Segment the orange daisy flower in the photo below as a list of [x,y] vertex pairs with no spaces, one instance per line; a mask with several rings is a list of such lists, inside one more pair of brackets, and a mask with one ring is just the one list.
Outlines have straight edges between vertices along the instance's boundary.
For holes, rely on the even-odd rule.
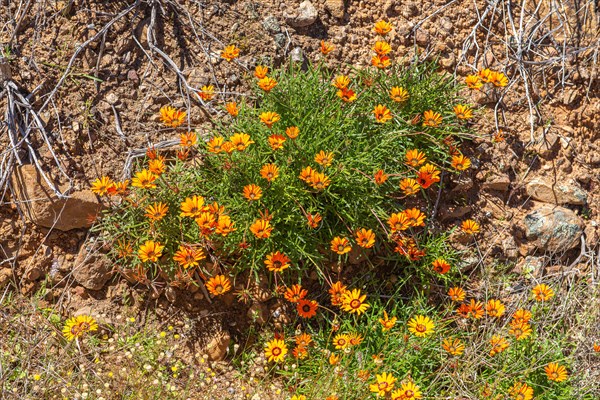
[[268,67],[266,66],[259,65],[255,67],[254,75],[257,79],[261,79],[265,78],[268,72]]
[[160,244],[159,242],[155,242],[151,240],[149,240],[139,247],[138,254],[139,259],[143,262],[147,262],[149,261],[153,262],[157,262],[160,257],[162,256],[162,252],[165,246]]
[[250,230],[258,239],[264,239],[269,238],[274,228],[271,225],[269,221],[262,219],[258,219],[250,226]]
[[326,55],[333,51],[335,47],[331,42],[328,42],[321,40],[320,45],[320,52],[324,55]]
[[337,91],[337,96],[343,101],[347,103],[353,102],[357,99],[357,95],[356,94],[352,89],[345,88]]
[[323,190],[328,187],[331,183],[330,179],[324,174],[319,172],[313,172],[310,177],[310,178],[309,182],[311,187],[318,190]]
[[392,24],[388,22],[382,20],[375,23],[374,28],[373,30],[379,35],[384,36],[388,34],[392,29]]
[[153,221],[158,221],[162,219],[167,213],[168,207],[165,203],[161,202],[155,202],[147,207],[145,210],[145,216]]
[[223,150],[224,138],[219,136],[218,136],[211,138],[207,143],[207,148],[208,152],[212,153],[217,154],[221,153]]
[[425,214],[418,209],[416,208],[411,208],[413,209],[408,209],[403,212],[407,218],[407,222],[411,227],[425,226]]
[[269,271],[276,272],[281,272],[286,269],[290,267],[290,258],[283,253],[277,251],[269,254],[264,261],[266,266]]
[[270,112],[265,112],[261,113],[259,117],[262,123],[263,123],[269,128],[271,128],[274,123],[278,122],[281,118],[279,114],[278,113],[269,111]]
[[335,87],[340,90],[348,88],[351,82],[349,77],[348,77],[344,75],[338,75],[334,80],[332,84]]
[[373,113],[375,117],[376,122],[380,123],[384,123],[392,119],[393,118],[391,112],[386,106],[380,104],[374,107]]
[[197,142],[197,136],[195,132],[187,132],[185,133],[180,135],[180,145],[185,148],[188,148],[194,146]]
[[230,290],[231,290],[231,283],[230,279],[223,275],[216,275],[208,280],[206,283],[206,288],[212,295],[217,296],[224,294]]
[[392,87],[390,91],[390,98],[394,101],[399,103],[401,102],[405,102],[409,97],[407,90],[401,87]]
[[301,300],[305,298],[308,293],[307,290],[303,289],[300,284],[294,284],[291,288],[287,288],[284,297],[287,301],[294,303],[298,303]]
[[388,180],[389,176],[381,169],[374,174],[374,178],[375,182],[377,185],[381,185],[385,183]]
[[469,89],[478,90],[483,86],[483,84],[480,80],[479,76],[477,75],[468,75],[465,79],[466,84]]
[[110,188],[115,184],[109,177],[105,176],[94,181],[91,186],[91,190],[92,192],[101,196],[106,194],[108,193]]
[[451,164],[453,168],[459,171],[463,171],[467,169],[471,166],[471,162],[469,158],[464,156],[461,154],[452,157]]
[[248,134],[242,133],[235,133],[230,139],[231,144],[235,147],[236,150],[240,151],[240,152],[245,150],[249,145],[255,143]]
[[346,286],[344,285],[339,281],[337,282],[332,284],[329,290],[328,291],[331,296],[331,302],[333,306],[341,306],[342,304],[342,296],[347,290]]
[[457,287],[453,287],[449,289],[448,294],[452,301],[458,302],[462,302],[465,298],[466,297],[466,293],[463,288]]
[[203,100],[205,101],[209,101],[213,99],[215,95],[214,87],[211,85],[204,85],[198,93],[199,97]]
[[545,284],[539,284],[532,289],[532,294],[535,300],[538,301],[547,301],[554,297],[554,291],[550,287]]
[[309,213],[306,217],[307,217],[307,222],[308,226],[314,229],[318,228],[319,225],[322,220],[322,216],[318,213],[313,214],[315,215]]
[[206,258],[204,252],[200,249],[195,249],[189,246],[181,244],[178,250],[174,255],[172,259],[185,269],[199,265],[199,261]]
[[370,248],[374,246],[375,242],[375,235],[371,229],[368,230],[364,228],[362,228],[356,232],[356,237],[355,235],[356,243],[361,247],[366,248]]
[[412,149],[407,151],[405,155],[405,164],[409,166],[416,167],[420,166],[421,165],[426,162],[427,158],[426,158],[425,154],[417,149]]
[[475,221],[471,219],[467,219],[461,223],[461,228],[463,232],[470,235],[474,235],[480,232],[480,228],[479,224]]
[[240,53],[240,49],[238,48],[234,45],[230,45],[224,48],[221,53],[221,57],[229,62],[238,57]]
[[486,304],[486,312],[488,316],[496,318],[500,318],[505,312],[505,306],[502,302],[498,300],[490,299]]
[[443,259],[439,258],[435,260],[434,260],[432,264],[433,268],[434,271],[440,274],[445,274],[451,269],[451,265],[446,261]]
[[334,153],[332,152],[327,152],[327,153],[322,150],[320,152],[316,154],[314,160],[319,164],[325,167],[331,166],[334,157]]
[[284,148],[283,147],[283,145],[286,140],[286,137],[282,135],[278,134],[274,134],[268,137],[269,146],[270,145],[272,149],[272,150],[276,150]]
[[454,106],[453,110],[457,118],[465,120],[469,119],[473,117],[473,113],[471,109],[467,106],[459,104],[455,106]]
[[250,201],[254,201],[259,200],[262,196],[262,190],[259,186],[254,184],[249,184],[251,185],[246,185],[243,189],[243,194],[246,199]]
[[146,189],[152,189],[156,188],[156,184],[153,182],[159,177],[148,170],[144,169],[137,172],[131,181],[131,186]]
[[184,123],[186,116],[186,111],[182,110],[178,110],[171,106],[163,106],[160,110],[160,114],[161,120],[165,125],[174,128],[176,128]]
[[372,57],[371,62],[372,65],[380,69],[384,69],[390,66],[391,64],[390,58],[387,56],[380,56],[376,55]]
[[391,47],[388,42],[381,41],[377,41],[373,47],[372,49],[379,57],[385,56],[391,52]]
[[269,92],[277,85],[277,81],[274,79],[270,77],[264,77],[257,82],[257,85],[264,91],[268,93]]
[[352,248],[348,239],[337,236],[331,241],[331,247],[330,245],[331,250],[340,255],[350,252]]
[[185,216],[194,218],[199,217],[203,210],[204,203],[205,201],[203,197],[195,195],[191,197],[187,197],[180,205],[181,211],[180,216]]
[[318,303],[314,300],[300,299],[297,305],[297,311],[299,315],[303,318],[311,318],[316,315],[316,311],[318,307]]
[[404,178],[400,183],[400,188],[405,195],[408,196],[418,193],[421,188],[419,184],[415,179],[411,178]]
[[285,134],[291,139],[293,140],[297,138],[299,134],[299,128],[295,126],[291,126],[291,127],[286,128]]
[[403,213],[393,213],[390,217],[387,222],[390,228],[392,233],[400,231],[403,231],[407,229],[411,226],[409,222],[408,218],[406,214],[402,212]]
[[270,182],[276,179],[279,175],[279,169],[276,164],[269,163],[271,164],[266,164],[261,168],[260,173],[262,177]]
[[423,119],[423,126],[432,127],[436,127],[440,125],[442,121],[442,117],[440,113],[434,112],[433,110],[429,110],[424,112]]
[[223,236],[226,236],[231,233],[237,230],[234,226],[235,224],[228,215],[219,215],[216,226],[215,232]]

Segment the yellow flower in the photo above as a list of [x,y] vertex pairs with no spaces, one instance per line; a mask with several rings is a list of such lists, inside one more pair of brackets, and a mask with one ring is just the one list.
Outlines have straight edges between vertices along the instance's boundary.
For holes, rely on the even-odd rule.
[[465,82],[468,88],[475,90],[479,90],[483,85],[478,75],[469,75],[465,78]]
[[389,226],[392,233],[399,231],[403,231],[409,228],[410,226],[408,219],[405,213],[393,213],[390,217],[387,222]]
[[513,321],[518,322],[528,322],[532,317],[532,313],[528,310],[523,309],[520,309],[516,310],[512,317]]
[[255,143],[248,134],[242,133],[235,133],[232,137],[231,135],[230,141],[235,148],[239,151],[243,151],[251,144]]
[[285,132],[288,137],[293,140],[297,138],[299,134],[299,128],[295,126],[287,127]]
[[521,322],[513,321],[510,325],[509,334],[514,335],[517,340],[521,340],[525,339],[531,335],[532,331],[531,326],[526,322]]
[[478,72],[478,76],[484,83],[488,83],[489,81],[490,76],[493,74],[493,71],[487,68],[483,69]]
[[442,117],[441,114],[432,110],[429,110],[424,112],[423,119],[423,126],[432,127],[436,127],[440,125],[442,121]]
[[279,169],[276,164],[269,163],[271,164],[267,164],[263,165],[260,171],[260,174],[262,177],[270,182],[276,179],[279,175]]
[[209,86],[204,85],[198,93],[199,97],[203,100],[205,101],[209,101],[213,99],[215,95],[214,88],[212,85],[207,85]]
[[243,190],[243,194],[246,199],[250,201],[254,201],[259,200],[262,196],[262,190],[259,186],[254,184],[249,184],[251,185],[246,185]]
[[181,110],[177,110],[177,109],[171,106],[163,106],[160,110],[161,121],[167,126],[171,127],[176,128],[184,123],[186,116],[186,111]]
[[375,117],[376,122],[380,123],[384,123],[392,119],[393,118],[391,112],[386,106],[379,104],[374,108],[373,113]]
[[545,367],[545,371],[548,379],[549,380],[557,382],[561,382],[566,380],[568,375],[565,367],[556,363],[551,362]]
[[270,77],[264,77],[257,82],[258,86],[264,91],[268,93],[269,92],[277,85],[277,81],[274,79]]
[[421,165],[426,162],[427,158],[426,158],[425,154],[417,149],[411,149],[406,151],[405,158],[405,164],[410,165],[408,166],[416,167]]
[[333,152],[327,152],[327,153],[322,150],[315,156],[314,160],[319,164],[325,167],[331,166],[334,156]]
[[489,74],[488,78],[488,82],[493,84],[494,86],[499,87],[504,87],[508,85],[508,78],[503,73],[494,71]]
[[154,182],[157,178],[157,176],[151,172],[145,169],[137,172],[131,182],[131,186],[146,189],[152,189],[156,188],[156,184]]
[[401,87],[392,87],[390,91],[390,97],[393,101],[398,102],[403,102],[409,99],[409,95],[407,91],[407,90]]
[[486,303],[486,311],[487,315],[491,317],[500,318],[505,312],[505,307],[503,303],[501,301],[492,299]]
[[251,232],[259,239],[265,239],[270,237],[273,227],[271,226],[269,221],[262,219],[257,219],[250,227]]
[[408,323],[408,328],[411,333],[418,337],[425,337],[433,333],[435,325],[431,319],[426,316],[418,315],[410,319]]
[[490,343],[492,347],[489,354],[493,357],[497,354],[502,352],[508,348],[509,346],[508,342],[502,337],[497,335],[493,335],[490,341]]
[[180,216],[187,217],[196,218],[200,216],[203,210],[204,202],[204,197],[195,195],[191,197],[187,197],[181,204],[180,207],[181,211]]
[[375,235],[371,229],[368,230],[364,228],[363,228],[359,230],[358,230],[355,235],[356,243],[361,247],[366,248],[370,248],[374,246],[375,242]]
[[238,57],[239,57],[240,49],[238,48],[234,45],[230,45],[224,48],[221,53],[221,57],[229,62]]
[[340,90],[348,88],[348,87],[350,83],[350,78],[344,75],[338,75],[334,80],[332,84],[334,86],[338,89]]
[[206,258],[204,252],[200,249],[195,249],[190,246],[181,244],[178,250],[174,255],[172,259],[185,269],[192,267],[197,266],[199,261]]
[[451,166],[455,169],[459,171],[463,171],[467,169],[471,166],[471,162],[469,158],[461,154],[452,157],[451,164]]
[[460,339],[445,338],[443,341],[442,346],[445,351],[452,355],[461,355],[464,351],[465,347],[463,343]]
[[329,178],[324,174],[319,172],[315,172],[313,171],[308,181],[311,187],[318,190],[323,190],[329,186],[331,182]]
[[394,388],[394,385],[396,380],[391,373],[384,373],[376,375],[376,383],[369,385],[370,391],[377,394],[379,396],[383,397]]
[[514,400],[529,400],[533,399],[534,389],[524,383],[516,382],[511,389],[510,392],[511,395]]
[[390,66],[391,64],[390,58],[387,56],[380,56],[376,55],[372,57],[371,62],[372,65],[380,69],[384,69]]
[[382,36],[384,36],[388,34],[392,29],[392,24],[388,22],[382,20],[375,23],[373,31]]
[[278,339],[274,339],[266,343],[265,350],[265,356],[269,362],[282,362],[287,354],[288,350],[283,340]]
[[229,102],[225,104],[225,110],[233,117],[237,117],[239,113],[239,109],[236,102]]
[[337,91],[337,96],[343,101],[349,103],[354,101],[358,98],[356,94],[353,90],[346,88]]
[[342,303],[341,310],[351,313],[355,313],[359,315],[365,312],[370,306],[369,304],[365,303],[366,295],[361,295],[360,289],[354,289],[351,291],[347,291],[342,294],[341,299]]
[[207,150],[212,153],[217,154],[221,153],[223,150],[224,138],[220,136],[218,136],[211,138],[207,143]]
[[480,228],[479,224],[475,221],[471,219],[467,219],[461,223],[461,228],[463,232],[470,235],[474,235],[480,232]]
[[401,388],[393,392],[392,395],[391,400],[403,400],[420,399],[422,398],[422,394],[419,387],[409,380],[407,383],[402,383]]
[[454,106],[453,110],[457,118],[465,120],[469,119],[473,117],[473,113],[471,109],[467,106],[459,104],[455,106]]
[[92,183],[91,187],[91,191],[101,196],[107,194],[109,189],[115,184],[109,177],[105,176],[102,177],[98,179],[97,179]]
[[424,221],[426,217],[424,213],[418,209],[416,208],[411,208],[413,209],[408,209],[403,212],[407,219],[407,223],[412,227],[424,226],[425,225]]
[[225,236],[235,231],[236,229],[234,226],[235,224],[228,215],[219,215],[218,219],[217,220],[217,225],[215,231],[218,234]]
[[257,79],[261,79],[265,78],[268,72],[268,67],[266,66],[259,65],[255,67],[255,70],[254,75]]
[[451,300],[457,302],[461,302],[465,299],[466,295],[466,293],[462,288],[458,287],[453,287],[449,289],[448,294],[450,296]]
[[265,112],[261,113],[259,117],[261,121],[262,122],[269,128],[271,128],[273,124],[279,121],[281,117],[278,113],[269,111],[270,112]]
[[535,300],[538,301],[547,301],[554,297],[554,291],[550,287],[545,284],[539,284],[532,289],[532,294]]
[[95,320],[95,319],[90,316],[86,315],[81,315],[75,317],[69,318],[66,322],[63,328],[62,332],[66,339],[69,341],[79,338],[89,332],[97,331],[98,325]]
[[269,144],[273,151],[274,150],[278,150],[283,148],[283,145],[286,140],[286,137],[282,135],[278,134],[274,134],[270,136],[269,135],[268,140]]
[[421,188],[421,187],[415,179],[411,178],[404,178],[400,183],[400,190],[407,196],[413,195],[417,193],[418,193]]
[[332,239],[330,249],[331,247],[331,250],[340,255],[350,252],[352,248],[348,239],[337,236]]
[[160,244],[159,242],[155,242],[151,240],[147,240],[139,249],[137,254],[142,262],[149,262],[147,261],[156,262],[162,255],[162,251],[165,246]]
[[148,164],[148,170],[152,173],[158,175],[162,174],[165,171],[166,167],[164,163],[164,158],[158,158],[156,159],[150,160]]
[[180,135],[180,144],[181,146],[186,148],[194,146],[197,142],[197,137],[196,133],[192,132],[187,132],[185,133]]
[[150,219],[154,221],[158,221],[162,219],[167,213],[168,207],[165,203],[161,202],[155,202],[147,207],[145,210],[145,216]]
[[396,317],[389,318],[387,313],[388,312],[384,311],[384,317],[382,320],[380,317],[379,321],[382,326],[382,331],[385,332],[391,330],[395,325],[397,321]]
[[381,41],[377,41],[372,49],[378,56],[385,56],[391,52],[391,47],[388,42]]
[[320,51],[323,55],[327,55],[329,53],[334,50],[335,46],[332,43],[321,40],[320,45]]
[[231,290],[231,284],[230,279],[223,275],[216,275],[208,280],[206,283],[206,288],[212,295],[216,296],[224,294],[230,290]]
[[302,395],[295,395],[289,400],[306,400],[306,396]]

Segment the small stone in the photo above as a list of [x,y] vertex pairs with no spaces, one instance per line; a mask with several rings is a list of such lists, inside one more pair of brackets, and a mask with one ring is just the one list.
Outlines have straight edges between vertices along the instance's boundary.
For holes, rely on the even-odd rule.
[[109,104],[114,105],[119,101],[119,99],[117,95],[115,93],[111,92],[106,95],[106,100]]
[[12,77],[10,65],[7,58],[0,56],[0,84],[4,83],[4,82],[12,79]]
[[510,184],[511,183],[510,178],[507,174],[501,174],[497,175],[495,174],[490,176],[486,181],[482,183],[481,188],[484,190],[491,190],[504,192],[509,190]]
[[204,346],[203,353],[207,354],[210,361],[220,361],[224,359],[227,353],[228,348],[231,340],[231,336],[227,330],[221,329],[211,333],[212,336],[208,338],[206,345]]
[[268,318],[268,311],[267,307],[264,303],[254,302],[247,312],[247,317],[252,321],[259,324],[259,325],[263,325],[267,322]]
[[541,277],[545,263],[546,257],[531,256],[527,256],[517,264],[514,269],[513,272],[523,275],[526,278]]
[[440,221],[446,221],[462,219],[464,217],[468,214],[472,212],[472,207],[467,205],[468,206],[456,206],[450,205],[439,210]]
[[308,0],[304,0],[298,7],[294,15],[292,16],[288,16],[286,20],[289,25],[295,28],[303,28],[311,25],[317,20],[318,16],[318,12],[314,5]]
[[344,0],[326,0],[325,3],[325,7],[330,13],[334,18],[341,19],[343,18],[345,13],[345,9]]
[[279,34],[274,35],[274,40],[278,48],[283,48],[286,46],[287,40],[286,35],[282,33],[277,33]]
[[457,193],[465,192],[473,188],[474,183],[472,178],[467,176],[463,176],[461,175],[456,179],[454,189],[453,187],[452,192]]
[[301,47],[295,47],[290,53],[290,58],[292,62],[299,63],[303,63],[304,61],[304,57],[303,52]]
[[430,37],[428,32],[424,31],[425,30],[418,29],[415,35],[415,39],[417,44],[423,47],[427,46],[429,43],[429,39]]
[[92,240],[83,244],[75,260],[72,273],[75,280],[82,286],[90,290],[101,290],[112,276],[113,264],[102,251],[96,240]]
[[4,268],[0,270],[0,290],[4,289],[5,286],[9,283],[12,276],[12,269],[10,268]]
[[164,292],[165,294],[165,296],[170,303],[175,303],[177,299],[176,290],[172,287],[170,286],[166,288]]
[[550,159],[555,153],[559,146],[559,136],[552,131],[548,131],[543,134],[539,135],[540,137],[536,142],[534,146],[537,153],[543,158]]
[[139,82],[139,78],[136,71],[132,69],[127,72],[127,79],[131,81],[138,82]]
[[583,205],[587,203],[587,194],[575,180],[571,179],[554,183],[541,178],[536,178],[526,184],[526,193],[534,199],[546,203],[557,204],[561,205],[566,204],[579,205]]
[[579,245],[582,232],[582,222],[579,216],[569,209],[562,207],[545,204],[535,208],[524,217],[525,233],[527,238],[535,248],[544,252],[557,253],[563,253]]
[[264,29],[268,32],[273,35],[281,32],[281,27],[277,18],[271,15],[269,15],[263,20],[262,25]]

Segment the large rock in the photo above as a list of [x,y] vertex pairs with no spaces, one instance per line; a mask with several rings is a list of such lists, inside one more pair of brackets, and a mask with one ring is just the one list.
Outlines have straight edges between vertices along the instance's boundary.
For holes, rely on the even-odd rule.
[[582,221],[574,212],[569,209],[558,206],[554,206],[545,204],[536,208],[524,217],[524,222],[527,239],[532,241],[533,246],[539,250],[552,253],[561,253],[569,250],[575,247],[579,244],[582,233]]
[[308,0],[304,0],[299,6],[292,15],[288,15],[286,19],[287,23],[291,26],[295,28],[301,28],[309,26],[313,24],[317,20],[318,16],[318,12],[314,5]]
[[[15,191],[16,198],[29,220],[37,225],[47,228],[52,228],[64,231],[80,228],[88,228],[93,224],[93,219],[100,211],[102,207],[93,193],[89,190],[83,190],[72,193],[66,198],[59,198],[47,185],[34,165],[29,164],[17,167],[11,179],[12,186]],[[66,187],[58,188],[64,191]]]
[[231,341],[230,333],[224,328],[221,321],[211,317],[203,318],[202,324],[203,336],[194,344],[199,346],[199,352],[202,354],[206,354],[211,361],[221,361],[226,357],[228,348]]
[[561,204],[584,205],[587,201],[587,194],[579,185],[575,180],[560,181],[555,184],[544,179],[540,178],[536,178],[527,183],[526,188],[526,193],[534,199],[546,203],[556,204],[563,205]]
[[75,260],[72,273],[75,280],[81,285],[87,289],[92,290],[101,290],[112,276],[113,272],[113,264],[106,255],[100,252],[98,246],[92,241],[83,244]]

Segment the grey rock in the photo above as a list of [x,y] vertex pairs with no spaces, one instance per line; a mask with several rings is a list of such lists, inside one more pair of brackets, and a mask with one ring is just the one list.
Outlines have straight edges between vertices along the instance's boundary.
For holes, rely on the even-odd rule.
[[288,16],[286,20],[289,25],[295,28],[301,28],[309,26],[313,24],[317,20],[318,16],[318,12],[314,5],[308,0],[304,0],[299,6],[295,12],[292,16]]
[[541,277],[545,264],[546,266],[547,258],[542,256],[527,256],[519,262],[515,267],[514,272],[522,275],[527,278],[537,277]]
[[284,48],[287,42],[287,40],[286,35],[282,33],[277,33],[279,34],[274,35],[274,40],[278,48]]
[[101,290],[108,281],[113,276],[113,264],[106,255],[99,251],[99,247],[96,241],[91,241],[83,244],[74,262],[73,273],[74,279],[82,286],[90,290]]
[[112,105],[116,104],[119,100],[118,96],[114,93],[110,92],[112,93],[107,94],[106,99],[107,102]]
[[301,47],[295,47],[290,53],[290,58],[292,62],[299,63],[303,63],[304,61],[304,57],[303,52]]
[[269,15],[263,20],[262,24],[264,29],[271,34],[276,34],[281,32],[281,27],[277,18],[271,15]]
[[582,222],[579,216],[569,209],[563,207],[544,204],[536,208],[524,217],[525,232],[528,240],[532,241],[532,245],[539,250],[552,253],[559,253],[567,251],[575,247],[579,244],[582,233]]
[[584,205],[587,201],[587,194],[575,180],[570,179],[566,181],[560,181],[555,184],[542,178],[536,178],[526,184],[526,194],[537,200],[546,203],[556,204],[563,205],[561,204]]
[[[20,204],[29,220],[37,225],[47,228],[52,228],[64,231],[80,228],[89,228],[93,222],[90,217],[98,214],[102,208],[95,195],[89,190],[75,191],[65,198],[60,198],[48,187],[40,173],[34,165],[28,164],[16,168],[11,180],[16,199]],[[66,191],[67,187],[58,187],[62,192]]]

